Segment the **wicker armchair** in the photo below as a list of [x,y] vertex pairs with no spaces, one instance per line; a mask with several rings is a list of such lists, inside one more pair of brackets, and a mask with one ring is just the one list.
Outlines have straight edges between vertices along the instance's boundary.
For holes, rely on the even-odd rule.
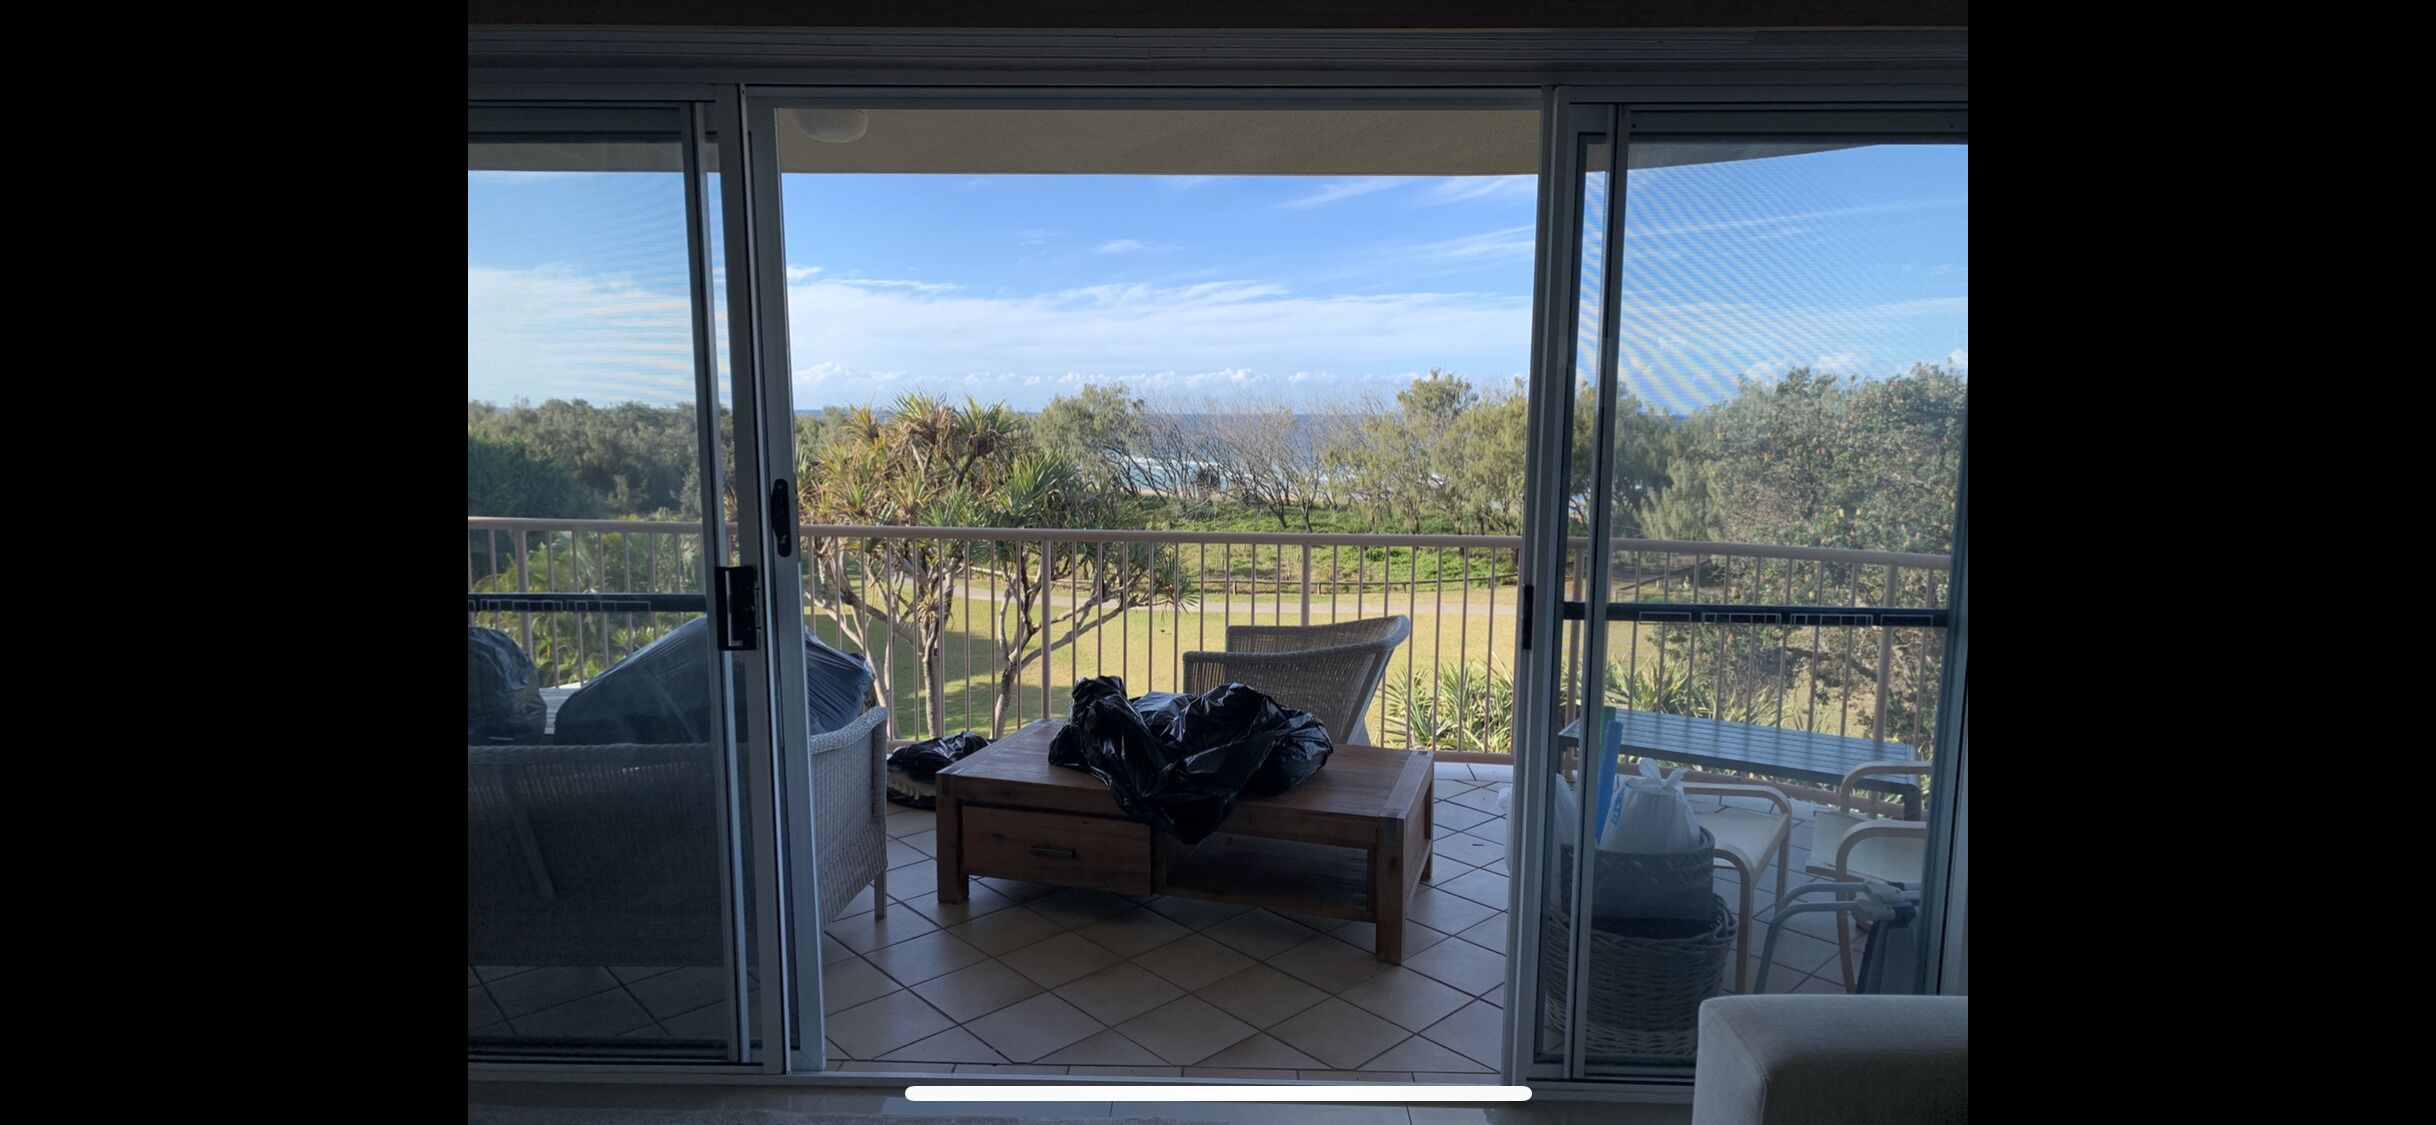
[[[469,747],[469,965],[721,965],[720,883],[727,859],[716,822],[718,758],[708,743],[597,745],[490,745]],[[875,887],[875,907],[884,910],[886,709],[873,708],[842,729],[814,736],[808,747],[817,831],[815,848],[824,918],[833,918],[867,885]]]
[[1337,744],[1367,744],[1369,737],[1364,716],[1384,676],[1392,652],[1411,634],[1410,618],[1399,616],[1307,626],[1228,626],[1225,652],[1186,652],[1182,656],[1184,692],[1197,694],[1229,682],[1241,682],[1269,695],[1288,707],[1314,713]]

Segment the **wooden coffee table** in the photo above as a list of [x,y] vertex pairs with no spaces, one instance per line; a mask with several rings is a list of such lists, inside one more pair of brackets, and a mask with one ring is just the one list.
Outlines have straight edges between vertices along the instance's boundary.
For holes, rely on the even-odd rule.
[[1400,964],[1407,897],[1431,874],[1433,754],[1338,745],[1322,770],[1286,795],[1241,798],[1216,834],[1191,847],[1123,813],[1103,783],[1087,771],[1050,766],[1046,753],[1063,720],[1038,720],[936,774],[939,899],[944,905],[965,902],[969,877],[979,875],[1137,896],[1164,894],[1375,923],[1377,959]]

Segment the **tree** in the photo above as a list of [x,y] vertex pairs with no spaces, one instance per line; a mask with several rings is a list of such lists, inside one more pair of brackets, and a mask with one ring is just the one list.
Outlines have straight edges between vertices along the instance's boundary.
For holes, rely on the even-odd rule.
[[1291,530],[1290,517],[1299,516],[1306,531],[1311,530],[1311,512],[1320,502],[1327,476],[1319,443],[1313,437],[1312,428],[1288,404],[1247,399],[1228,403],[1210,402],[1201,415],[1213,434],[1207,450],[1230,492],[1248,506],[1264,510],[1277,520],[1280,531]]
[[1521,530],[1529,416],[1523,385],[1518,378],[1510,389],[1480,399],[1460,412],[1427,448],[1431,476],[1443,484],[1436,496],[1458,527],[1476,534],[1518,534]]
[[[876,526],[970,527],[984,524],[985,495],[1000,486],[1017,450],[1019,431],[1011,410],[969,402],[963,410],[935,397],[904,395],[883,414],[866,407],[851,408],[830,430],[830,440],[815,449],[799,450],[798,503],[807,522]],[[813,584],[815,602],[828,608],[846,637],[872,659],[883,698],[895,697],[894,663],[884,658],[886,629],[913,646],[921,673],[921,690],[932,735],[943,733],[945,722],[943,645],[954,584],[969,566],[970,540],[873,537],[856,540],[815,540],[807,553],[819,577]]]
[[1960,439],[1968,387],[1957,371],[1921,363],[1899,377],[1846,383],[1840,377],[1797,366],[1774,381],[1744,380],[1734,398],[1693,418],[1686,445],[1688,472],[1706,493],[1706,523],[1718,537],[1744,542],[1943,554],[1951,550]]
[[1217,428],[1209,416],[1183,410],[1180,402],[1172,400],[1147,407],[1138,417],[1138,430],[1132,445],[1140,484],[1173,504],[1178,515],[1188,516],[1207,509],[1227,485],[1222,469],[1226,454]]
[[[650,517],[684,511],[689,503],[682,497],[699,461],[695,410],[689,405],[656,406],[632,401],[598,408],[585,400],[550,400],[537,407],[521,400],[504,407],[469,401],[469,432],[518,447],[567,471],[584,487],[600,497],[611,515]],[[699,510],[698,484],[690,507]]]
[[1135,460],[1145,402],[1129,394],[1123,383],[1088,384],[1074,394],[1056,397],[1031,422],[1031,432],[1041,452],[1067,461],[1096,488],[1129,491],[1144,484]]
[[[1161,593],[1177,589],[1160,552],[1126,545],[1113,552],[1049,548],[1017,536],[983,539],[872,536],[854,541],[815,540],[808,549],[816,570],[814,602],[831,614],[846,637],[873,659],[882,693],[894,697],[895,669],[880,656],[891,633],[916,653],[929,732],[936,736],[946,729],[944,643],[958,582],[985,575],[1011,615],[1001,640],[995,727],[1024,668],[1050,649]],[[859,407],[832,419],[823,445],[801,451],[799,500],[811,522],[872,526],[964,528],[1106,527],[1118,519],[1119,495],[1096,487],[1069,460],[1039,451],[1016,415],[1002,403],[956,406],[926,395],[907,395],[883,413]],[[1063,606],[1043,606],[1043,594],[1071,588]],[[1037,648],[1031,642],[1061,630],[1064,635]]]
[[1457,424],[1480,398],[1468,381],[1436,368],[1397,393],[1393,412],[1375,399],[1366,400],[1359,421],[1345,428],[1329,443],[1324,459],[1330,471],[1343,479],[1346,495],[1369,514],[1373,531],[1385,521],[1399,522],[1417,534],[1431,515],[1456,520],[1462,506],[1454,500],[1446,470],[1462,455],[1454,449]]
[[[583,519],[602,518],[606,506],[562,467],[514,445],[469,433],[469,516]],[[469,534],[469,560],[476,576],[513,566],[514,548],[511,536],[505,542],[486,529]]]
[[[1771,380],[1744,379],[1735,397],[1685,420],[1672,444],[1669,481],[1647,506],[1643,524],[1656,536],[1794,546],[1950,554],[1967,383],[1957,370],[1921,363],[1895,378],[1856,381],[1798,366]],[[1754,645],[1750,667],[1739,667],[1716,688],[1718,708],[1766,708],[1798,681],[1856,704],[1865,728],[1877,710],[1861,702],[1864,692],[1885,698],[1888,733],[1916,729],[1935,706],[1935,666],[1918,647],[1941,643],[1929,630],[1890,629],[1884,637],[1889,675],[1881,683],[1876,658],[1847,633],[1807,646],[1803,630],[1788,633],[1780,655],[1797,662],[1780,675],[1769,667],[1778,654]],[[1763,565],[1756,577],[1764,588],[1781,576],[1787,589],[1883,605],[1928,605],[1936,572],[1929,569],[1783,561]],[[1700,653],[1705,666],[1719,653],[1730,667],[1743,652],[1728,633],[1669,626],[1662,635]],[[1902,587],[1886,589],[1890,568]]]
[[[1130,608],[1164,599],[1180,604],[1188,597],[1173,548],[1141,543],[1054,543],[1016,538],[977,544],[974,565],[987,571],[1011,612],[997,649],[1000,662],[991,719],[991,737],[1002,734],[1007,708],[1027,669],[1091,630],[1119,618]],[[992,526],[1030,528],[1104,528],[1117,526],[1121,500],[1112,489],[1095,487],[1088,475],[1056,454],[1026,451],[1017,458],[992,498]]]

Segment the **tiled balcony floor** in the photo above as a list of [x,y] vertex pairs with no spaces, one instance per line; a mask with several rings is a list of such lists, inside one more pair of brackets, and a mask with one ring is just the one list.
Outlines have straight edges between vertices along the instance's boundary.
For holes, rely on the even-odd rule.
[[[869,890],[823,934],[827,1051],[832,1069],[873,1072],[1005,1071],[1035,1074],[1457,1082],[1494,1080],[1504,993],[1508,868],[1497,791],[1510,781],[1510,767],[1443,763],[1437,766],[1435,871],[1410,903],[1405,963],[1392,967],[1372,959],[1371,925],[1161,896],[1140,898],[982,878],[962,905],[937,903],[933,813],[900,808],[891,811],[887,917],[874,918]],[[716,970],[609,967],[477,968],[469,975],[469,1028],[493,1035],[709,1036],[726,1014]],[[1842,991],[1831,922],[1813,914],[1787,921],[1768,992]],[[1807,808],[1797,803],[1792,883],[1806,882]],[[1765,915],[1776,881],[1773,870],[1762,874],[1756,908]],[[1734,904],[1733,874],[1720,867],[1718,892]],[[1753,976],[1763,935],[1752,934]],[[1695,798],[1702,810],[1721,807],[1717,798]]]

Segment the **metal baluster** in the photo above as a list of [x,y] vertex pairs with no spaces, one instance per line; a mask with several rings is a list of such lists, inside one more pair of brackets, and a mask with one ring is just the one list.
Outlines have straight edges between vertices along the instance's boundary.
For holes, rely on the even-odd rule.
[[[1814,621],[1811,650],[1808,701],[1804,731],[1816,733],[1817,725],[1819,674],[1823,665],[1825,651],[1822,626]],[[1824,604],[1826,561],[1818,559],[1812,604]]]
[[1131,582],[1133,575],[1133,550],[1128,546],[1120,549],[1119,557],[1123,573],[1120,583],[1119,606],[1120,610],[1117,620],[1120,627],[1120,646],[1125,676],[1131,683],[1132,671],[1130,664]]
[[[1838,735],[1849,737],[1849,718],[1852,689],[1848,679],[1844,690],[1840,695]],[[1857,664],[1858,628],[1844,629],[1847,664]],[[1852,569],[1853,578],[1848,605],[1854,607],[1860,606],[1862,568],[1856,564]]]
[[[579,610],[574,616],[577,659],[575,666],[578,678],[585,677],[587,669],[585,634],[586,613]],[[570,557],[574,572],[570,584],[576,590],[580,591],[585,585],[582,574],[581,541],[582,532],[571,533],[570,544]]]
[[1173,556],[1171,566],[1171,580],[1173,584],[1171,618],[1172,639],[1171,650],[1175,673],[1172,682],[1179,691],[1182,686],[1181,657],[1181,613],[1182,605],[1181,572],[1181,544]]
[[[520,593],[530,593],[530,583],[529,533],[517,525],[510,525],[517,573],[517,588]],[[519,610],[521,645],[529,656],[534,650],[534,634],[531,610]]]
[[[1224,570],[1224,608],[1222,612],[1222,635],[1225,626],[1232,624],[1232,597],[1233,577],[1230,542],[1222,545],[1222,566]],[[1206,610],[1197,616],[1197,649],[1206,651]],[[1206,544],[1202,544],[1199,556],[1206,584]],[[1252,600],[1252,623],[1257,625],[1257,594],[1255,585]],[[1253,570],[1257,574],[1257,548],[1253,547]]]
[[[1462,571],[1463,593],[1461,601],[1462,614],[1459,623],[1459,661],[1468,662],[1468,631],[1471,579],[1468,558],[1468,547],[1459,547],[1459,565]],[[1469,708],[1470,682],[1468,674],[1460,674],[1457,682],[1458,712],[1465,730],[1469,732],[1471,715]],[[1486,749],[1488,732],[1484,724],[1477,741],[1468,749]],[[1495,616],[1495,587],[1493,582],[1490,586],[1491,616]],[[1492,646],[1487,663],[1493,671],[1494,651]],[[1467,749],[1459,745],[1457,749]]]
[[[1417,623],[1418,565],[1421,547],[1415,546],[1408,550],[1408,617]],[[1406,690],[1405,697],[1408,708],[1414,697],[1414,661],[1419,645],[1417,637],[1405,646],[1406,666]],[[1381,732],[1386,729],[1384,704],[1380,703]],[[1433,711],[1436,706],[1436,687],[1433,683]],[[1406,749],[1412,749],[1409,732]]]
[[[958,602],[962,617],[964,648],[963,674],[959,696],[967,730],[977,728],[978,722],[974,697],[974,679],[972,609],[972,588],[973,584],[972,547],[968,545],[965,564],[960,575],[963,590]],[[994,741],[1001,733],[993,726],[990,736]]]
[[1310,624],[1312,571],[1311,566],[1311,544],[1307,541],[1301,546],[1302,574],[1302,582],[1300,608],[1300,624],[1306,626]]
[[[1444,547],[1439,547],[1434,556],[1436,560],[1432,636],[1433,665],[1431,710],[1434,716],[1443,716],[1442,689],[1444,685],[1443,636],[1444,610]],[[1410,698],[1407,699],[1407,733],[1408,749],[1419,748],[1409,744],[1414,740],[1410,720]]]
[[[544,615],[545,635],[549,643],[550,657],[550,686],[560,686],[564,684],[564,666],[559,645],[557,641],[559,614],[552,612]],[[547,592],[556,592],[555,549],[558,535],[553,531],[544,542],[543,559],[543,577]]]
[[[1776,672],[1773,684],[1777,700],[1775,724],[1780,730],[1784,727],[1784,706],[1789,687],[1787,680],[1787,668],[1789,656],[1790,626],[1781,626],[1776,630],[1779,642],[1779,652]],[[1783,604],[1793,604],[1792,584],[1793,560],[1787,559],[1781,569],[1785,580],[1784,585]]]
[[1356,611],[1354,620],[1358,621],[1362,619],[1365,611],[1365,601],[1367,577],[1367,543],[1357,547],[1357,556]]
[[[1880,626],[1880,646],[1874,707],[1872,741],[1874,758],[1883,758],[1888,697],[1892,693],[1891,668],[1893,649],[1893,627]],[[1886,608],[1897,608],[1897,587],[1900,571],[1896,565],[1889,563],[1885,570],[1886,588],[1881,600]]]
[[1044,539],[1041,543],[1041,648],[1040,652],[1042,673],[1041,684],[1041,706],[1044,719],[1051,714],[1052,647],[1053,631],[1049,625],[1053,618],[1054,560],[1054,541]]
[[[1106,563],[1106,543],[1095,544],[1093,579],[1095,592],[1104,594],[1108,585]],[[1105,675],[1104,641],[1105,634],[1103,629],[1096,627],[1091,630],[1094,642],[1094,675]]]

